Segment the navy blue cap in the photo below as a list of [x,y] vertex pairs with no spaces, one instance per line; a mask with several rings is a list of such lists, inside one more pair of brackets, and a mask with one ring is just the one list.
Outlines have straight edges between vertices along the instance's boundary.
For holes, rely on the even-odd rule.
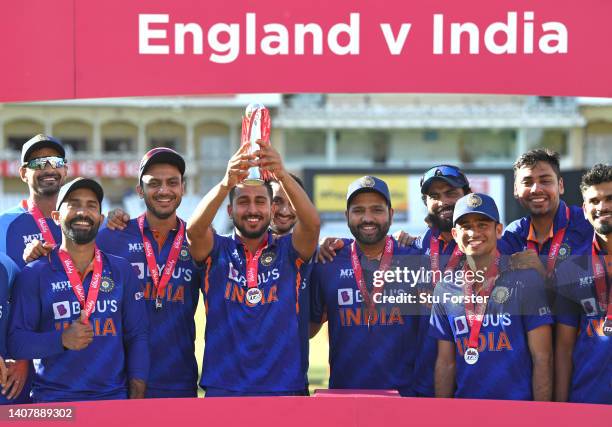
[[158,147],[148,151],[141,160],[139,168],[139,173],[138,177],[140,182],[146,170],[150,166],[154,164],[170,164],[176,166],[182,175],[184,175],[186,167],[185,161],[181,155],[172,149],[165,147]]
[[24,143],[22,147],[21,154],[21,164],[28,162],[30,154],[34,151],[43,148],[52,148],[56,150],[60,153],[60,157],[65,158],[65,150],[61,142],[57,139],[51,136],[43,134],[38,134],[33,137]]
[[454,208],[453,217],[453,225],[455,225],[460,218],[468,214],[475,213],[481,214],[486,216],[497,223],[500,223],[499,212],[495,202],[490,196],[482,193],[471,193],[464,196],[457,201]]
[[391,207],[391,202],[390,193],[387,184],[382,180],[373,176],[364,176],[354,181],[349,185],[347,193],[347,209],[350,204],[351,199],[359,193],[368,192],[375,192],[381,195],[386,200],[389,207]]
[[62,186],[59,192],[57,201],[56,206],[56,210],[59,210],[62,203],[69,193],[78,189],[86,188],[91,190],[95,193],[101,207],[104,195],[103,190],[100,184],[96,181],[92,179],[80,177],[78,177],[73,180],[67,183]]
[[423,174],[420,183],[422,194],[427,194],[429,187],[433,181],[437,179],[445,182],[455,188],[460,188],[470,185],[465,175],[458,167],[450,165],[439,165],[431,168]]

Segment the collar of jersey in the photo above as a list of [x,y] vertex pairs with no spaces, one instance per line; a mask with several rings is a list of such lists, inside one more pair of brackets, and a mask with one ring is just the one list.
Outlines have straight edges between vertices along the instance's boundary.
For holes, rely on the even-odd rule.
[[[560,229],[564,227],[568,224],[568,220],[566,217],[566,203],[561,199],[551,228],[548,236],[547,241],[553,238],[555,233]],[[529,225],[527,237],[526,239],[529,241],[537,242],[534,229],[530,220]],[[570,221],[571,219],[571,210],[570,212]]]

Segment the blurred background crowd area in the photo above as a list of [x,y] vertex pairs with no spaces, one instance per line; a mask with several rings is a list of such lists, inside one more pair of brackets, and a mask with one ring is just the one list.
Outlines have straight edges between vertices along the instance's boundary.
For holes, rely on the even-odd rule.
[[[380,176],[390,184],[396,215],[392,231],[401,228],[416,234],[424,230],[426,210],[420,199],[419,178],[423,171],[436,164],[451,163],[466,169],[474,190],[489,193],[497,200],[505,223],[523,215],[512,196],[512,163],[520,153],[536,147],[546,147],[561,153],[567,201],[579,204],[578,182],[583,169],[612,158],[612,99],[592,98],[454,94],[235,94],[153,98],[124,98],[0,104],[0,211],[13,206],[25,196],[27,189],[18,177],[19,153],[23,143],[36,133],[48,133],[62,140],[67,147],[70,175],[95,177],[101,181],[106,193],[106,208],[123,207],[133,216],[143,212],[144,206],[134,191],[139,160],[148,149],[159,146],[170,147],[185,155],[187,193],[178,212],[187,219],[201,196],[222,178],[228,159],[239,146],[242,114],[250,102],[260,102],[270,110],[272,118],[272,142],[282,155],[287,168],[302,178],[323,219],[322,235],[348,234],[343,214],[346,187],[354,178],[367,174]],[[218,230],[229,231],[230,225],[226,215],[219,215],[214,224]]]

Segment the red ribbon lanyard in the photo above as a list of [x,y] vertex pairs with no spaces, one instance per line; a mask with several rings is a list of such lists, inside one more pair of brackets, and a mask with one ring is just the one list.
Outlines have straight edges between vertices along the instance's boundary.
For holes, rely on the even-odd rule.
[[605,312],[607,320],[612,321],[612,313],[611,309],[612,305],[612,292],[609,292],[607,284],[607,275],[603,264],[596,249],[596,241],[594,236],[592,247],[592,268],[593,268],[597,300],[601,310]]
[[[434,237],[433,234],[430,238],[430,250],[431,268],[432,272],[436,273],[440,271],[440,244],[439,239]],[[451,256],[446,265],[445,271],[454,271],[458,264],[463,254],[457,244]]]
[[256,251],[256,252],[253,256],[245,245],[244,248],[246,257],[247,265],[246,275],[247,285],[249,289],[253,288],[257,288],[258,284],[258,262],[264,249],[266,248],[268,243],[267,239],[264,239]]
[[[384,285],[378,288],[373,289],[372,297],[369,293],[364,279],[359,257],[357,253],[356,241],[353,241],[351,245],[351,261],[357,285],[370,311],[374,311],[375,303],[373,297],[374,294],[382,293]],[[384,271],[388,270],[391,264],[393,255],[393,240],[390,236],[386,236],[384,249],[379,266],[378,271]]]
[[[496,252],[495,259],[488,268],[485,275],[485,283],[480,294],[483,298],[485,302],[476,304],[471,301],[473,293],[473,282],[466,280],[464,288],[466,318],[470,329],[470,334],[468,343],[468,347],[477,349],[479,346],[479,333],[481,328],[489,297],[491,293],[497,278],[500,258],[499,252]],[[467,271],[467,263],[466,268]]]
[[83,323],[87,324],[89,319],[95,308],[96,302],[98,298],[99,289],[101,281],[103,264],[102,255],[99,249],[95,245],[94,250],[94,258],[93,273],[86,299],[84,289],[81,278],[77,271],[73,261],[69,253],[62,249],[57,251],[68,279],[81,307],[81,319]]
[[[557,257],[566,232],[567,228],[569,224],[570,216],[570,210],[568,206],[566,206],[566,226],[559,230],[554,234],[550,249],[548,254],[547,261],[546,272],[547,270],[547,277],[550,277],[553,273],[555,266]],[[527,244],[527,248],[535,250],[539,254],[538,246],[533,242],[528,240]]]
[[137,221],[143,242],[144,249],[147,265],[152,278],[155,292],[156,308],[161,308],[161,296],[165,295],[165,290],[168,283],[176,266],[184,238],[185,230],[185,224],[179,219],[180,225],[179,229],[173,241],[171,250],[165,264],[161,278],[161,280],[153,247],[149,240],[144,233],[144,227],[145,213],[138,217]]
[[54,246],[56,245],[55,240],[47,224],[46,220],[42,214],[39,208],[33,203],[30,207],[27,200],[22,200],[22,207],[32,215],[45,241],[46,242]]

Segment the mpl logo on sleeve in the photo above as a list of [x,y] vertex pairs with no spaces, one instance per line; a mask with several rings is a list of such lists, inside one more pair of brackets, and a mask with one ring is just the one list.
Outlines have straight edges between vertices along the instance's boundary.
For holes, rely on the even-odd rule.
[[142,242],[138,242],[134,243],[128,243],[128,251],[131,253],[143,252],[144,248],[144,246]]
[[70,307],[70,303],[67,301],[60,301],[62,302],[57,302],[52,304],[53,309],[54,317],[55,320],[71,318]]

